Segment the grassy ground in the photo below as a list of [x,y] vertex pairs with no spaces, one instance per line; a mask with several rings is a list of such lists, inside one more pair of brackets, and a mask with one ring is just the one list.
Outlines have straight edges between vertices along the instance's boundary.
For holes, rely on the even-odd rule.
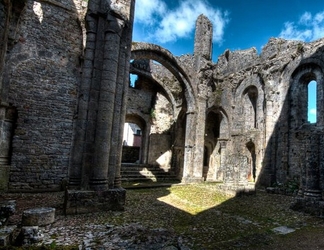
[[[293,197],[280,195],[268,194],[263,191],[257,191],[255,195],[232,197],[227,196],[219,192],[215,184],[197,184],[193,185],[179,185],[127,190],[126,208],[124,212],[104,212],[89,216],[85,215],[58,217],[63,227],[72,223],[81,224],[93,223],[98,224],[123,225],[133,223],[138,223],[149,228],[166,228],[185,239],[185,244],[191,249],[313,249],[324,249],[324,240],[322,236],[324,232],[323,220],[298,212],[288,209]],[[21,195],[17,205],[32,202],[33,206],[37,205],[37,199],[48,203],[49,199],[34,195],[34,200],[27,195]],[[285,226],[295,229],[295,232],[285,235],[275,234],[272,229],[280,226]],[[50,200],[55,204],[55,198]]]
[[[196,185],[174,186],[167,188],[160,188],[152,190],[129,190],[127,194],[128,200],[126,213],[120,215],[115,219],[121,219],[125,222],[132,220],[139,221],[151,227],[159,226],[172,229],[177,233],[191,239],[191,249],[273,249],[272,246],[280,247],[279,242],[287,241],[289,244],[289,237],[293,243],[295,238],[291,235],[277,235],[271,229],[281,226],[286,226],[297,230],[295,234],[310,233],[315,229],[319,232],[324,232],[322,226],[322,220],[290,210],[289,206],[293,198],[289,196],[273,195],[260,191],[254,195],[235,197],[228,197],[218,191],[215,185],[211,184],[198,184]],[[132,217],[127,217],[129,211]]]

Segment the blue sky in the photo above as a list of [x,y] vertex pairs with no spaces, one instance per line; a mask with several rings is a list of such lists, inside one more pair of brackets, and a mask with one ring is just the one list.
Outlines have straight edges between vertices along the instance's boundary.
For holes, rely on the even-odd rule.
[[194,29],[196,20],[199,14],[205,14],[212,22],[214,27],[213,48],[213,55],[212,60],[216,63],[218,56],[228,49],[232,50],[245,49],[255,47],[260,54],[263,47],[271,37],[281,37],[287,39],[301,40],[306,42],[315,40],[324,36],[324,0],[261,0],[159,0],[136,0],[134,29],[133,34],[133,40],[154,43],[159,45],[171,51],[174,55],[193,54]]

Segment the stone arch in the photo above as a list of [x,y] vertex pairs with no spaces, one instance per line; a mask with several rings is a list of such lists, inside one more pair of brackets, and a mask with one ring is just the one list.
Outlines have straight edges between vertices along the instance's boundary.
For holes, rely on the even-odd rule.
[[[238,112],[239,116],[235,118],[235,127],[241,127],[243,124],[245,128],[252,129],[257,129],[261,127],[264,122],[264,82],[262,78],[259,74],[254,74],[244,80],[239,86],[236,91],[235,98],[235,105],[239,110]],[[250,113],[248,108],[251,108]]]
[[181,109],[182,103],[182,101],[175,98],[170,89],[163,81],[161,81],[156,74],[148,72],[144,70],[136,69],[138,68],[131,67],[130,69],[130,73],[145,77],[146,78],[159,86],[160,86],[163,91],[165,96],[172,105],[173,113],[173,117],[175,120],[178,116]]
[[256,86],[252,85],[250,86],[249,86],[244,90],[242,98],[244,99],[244,104],[245,110],[244,114],[245,118],[245,125],[250,128],[257,128],[257,112],[258,114],[257,108],[258,94],[258,90]]
[[[195,147],[197,144],[197,115],[197,88],[192,86],[191,79],[181,65],[180,61],[176,58],[167,50],[157,45],[144,43],[132,42],[132,50],[131,59],[150,59],[159,63],[169,71],[173,76],[180,83],[183,95],[184,96],[181,108],[185,111],[185,140],[183,149],[183,167],[179,173],[182,172],[182,181],[201,180],[202,172],[202,158],[200,166],[200,147]],[[199,162],[198,168],[194,161]],[[199,148],[199,150],[195,149]]]
[[290,82],[289,97],[290,105],[289,116],[290,128],[297,128],[308,122],[307,121],[307,114],[308,106],[307,108],[308,98],[308,86],[309,82],[313,80],[317,82],[317,110],[318,116],[317,125],[324,125],[324,120],[322,117],[324,113],[324,107],[319,103],[323,103],[324,99],[323,86],[324,82],[323,71],[323,65],[318,64],[318,62],[309,59],[297,67],[291,75]]
[[157,61],[161,64],[173,74],[183,87],[185,93],[185,97],[188,109],[189,110],[194,110],[195,105],[196,101],[195,102],[196,96],[196,90],[192,86],[191,82],[184,69],[180,65],[176,58],[167,50],[157,45],[153,44],[137,42],[132,42],[132,48],[131,59],[149,59]]
[[204,154],[204,159],[203,174],[204,180],[213,181],[223,181],[223,170],[225,162],[226,148],[226,143],[229,138],[229,128],[228,117],[224,109],[220,107],[213,107],[207,112],[206,119],[205,131]]

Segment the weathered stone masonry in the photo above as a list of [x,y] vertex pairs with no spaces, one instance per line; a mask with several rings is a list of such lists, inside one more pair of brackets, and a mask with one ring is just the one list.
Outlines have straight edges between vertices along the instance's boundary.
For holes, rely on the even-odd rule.
[[82,54],[82,31],[79,18],[82,19],[82,12],[85,8],[81,6],[81,1],[75,3],[71,1],[4,1],[5,13],[4,17],[7,21],[3,32],[7,34],[3,40],[7,47],[2,49],[6,52],[5,65],[2,71],[2,94],[1,103],[8,103],[16,108],[17,118],[12,146],[9,190],[25,190],[44,189],[51,190],[60,188],[63,179],[67,179],[67,171],[71,146],[73,119],[75,112],[78,82],[80,78],[80,66],[79,59]]
[[[254,48],[241,51],[225,51],[218,59],[217,63],[211,62],[212,46],[212,23],[202,15],[198,17],[193,55],[174,56],[168,51],[157,45],[131,41],[135,1],[91,0],[63,0],[16,1],[5,0],[0,3],[0,70],[0,174],[2,190],[21,191],[59,190],[68,183],[69,189],[66,198],[66,212],[86,211],[86,199],[98,200],[99,208],[123,209],[126,191],[122,189],[120,172],[123,122],[134,122],[142,129],[143,137],[139,159],[140,163],[160,166],[163,170],[172,172],[183,182],[219,181],[224,189],[242,190],[255,185],[268,186],[294,182],[299,184],[299,205],[305,205],[307,200],[315,200],[320,204],[324,192],[323,143],[324,108],[323,71],[323,39],[309,43],[271,38],[259,55]],[[317,121],[314,125],[307,122],[307,86],[312,79],[317,83]],[[129,89],[129,72],[139,75],[137,86]],[[74,204],[77,199],[81,204]]]
[[[324,180],[323,176],[321,144],[323,120],[323,39],[310,43],[271,38],[259,55],[254,48],[241,51],[225,51],[215,64],[210,61],[211,41],[210,25],[210,21],[201,15],[197,21],[197,25],[194,54],[173,58],[162,48],[152,45],[133,43],[132,57],[138,60],[143,58],[158,61],[164,70],[159,66],[150,67],[150,75],[143,71],[141,66],[131,71],[165,89],[164,94],[172,108],[170,114],[174,116],[169,130],[159,136],[170,134],[169,148],[172,152],[172,160],[170,164],[183,182],[190,182],[199,180],[220,181],[224,183],[222,188],[238,190],[245,189],[255,183],[261,186],[284,185],[292,182],[300,186],[299,196],[304,200],[311,199],[321,200]],[[317,122],[313,124],[307,123],[307,86],[312,79],[317,82]],[[145,125],[155,132],[155,122]],[[181,91],[176,93],[173,86],[180,86]],[[132,101],[128,102],[129,113],[131,113]]]

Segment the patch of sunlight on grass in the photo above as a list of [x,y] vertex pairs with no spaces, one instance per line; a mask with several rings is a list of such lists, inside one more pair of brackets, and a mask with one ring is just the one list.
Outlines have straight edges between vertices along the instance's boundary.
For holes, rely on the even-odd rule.
[[158,198],[158,200],[188,213],[192,215],[196,215],[200,213],[213,207],[217,206],[226,201],[230,199],[231,197],[225,195],[220,192],[214,188],[210,185],[203,184],[197,185],[191,185],[173,186],[168,189],[171,194]]

